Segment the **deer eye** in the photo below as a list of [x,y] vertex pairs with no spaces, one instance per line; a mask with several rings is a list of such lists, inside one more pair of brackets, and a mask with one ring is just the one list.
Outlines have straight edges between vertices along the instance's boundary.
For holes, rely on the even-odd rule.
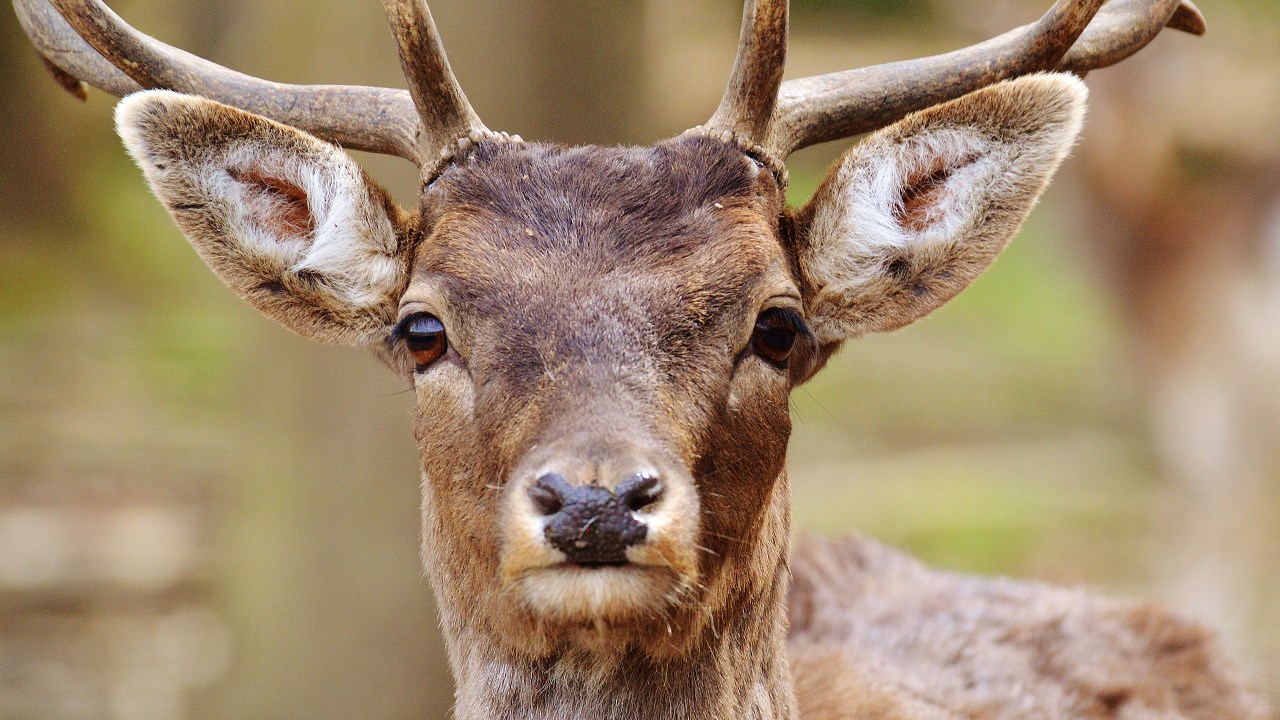
[[446,333],[442,322],[435,316],[425,313],[419,313],[411,316],[401,323],[401,335],[408,350],[419,368],[429,365],[444,355],[448,348]]
[[780,367],[784,366],[791,354],[796,342],[798,319],[795,312],[781,308],[771,308],[761,313],[756,321],[752,338],[752,345],[756,353],[770,363]]

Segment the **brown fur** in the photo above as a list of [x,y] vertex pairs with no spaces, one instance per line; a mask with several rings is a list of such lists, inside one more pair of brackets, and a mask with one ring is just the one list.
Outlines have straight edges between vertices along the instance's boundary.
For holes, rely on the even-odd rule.
[[[482,145],[467,162],[441,178],[424,213],[435,225],[418,252],[407,300],[421,298],[449,322],[460,376],[420,385],[418,432],[430,502],[424,505],[425,555],[441,602],[460,687],[459,714],[469,717],[508,717],[527,712],[530,704],[552,717],[783,716],[789,707],[780,617],[787,492],[778,476],[789,423],[785,403],[787,378],[738,358],[750,329],[742,322],[775,283],[786,280],[787,262],[770,226],[780,214],[774,180],[729,145],[691,137],[643,149],[560,148],[545,146]],[[499,559],[510,556],[502,536],[503,493],[484,487],[544,457],[528,448],[607,463],[638,446],[670,476],[683,471],[697,478],[701,524],[691,579],[676,602],[651,615],[614,617],[609,623],[563,623],[533,615],[509,586],[495,582]],[[495,671],[539,689],[540,695],[494,696]],[[730,409],[724,401],[735,391],[751,404]],[[473,447],[493,449],[476,458]],[[440,405],[441,393],[457,399]]]
[[[316,337],[369,347],[416,389],[415,434],[423,467],[423,560],[440,605],[462,718],[791,718],[799,707],[806,717],[1109,717],[1104,712],[1233,710],[1246,707],[1232,670],[1197,634],[1153,612],[1066,592],[929,573],[904,559],[857,544],[799,555],[792,592],[790,653],[786,640],[790,511],[784,460],[789,431],[788,397],[847,336],[902,325],[942,304],[990,263],[1031,206],[1078,127],[1083,94],[1076,81],[1044,76],[1003,84],[907,119],[846,156],[809,206],[792,215],[775,173],[731,142],[689,134],[646,148],[581,148],[478,140],[424,190],[417,214],[402,213],[329,147],[300,132],[211,102],[162,93],[126,100],[121,122],[131,150],[197,250],[232,287],[281,323]],[[637,469],[660,476],[667,490],[652,512],[646,543],[628,550],[626,567],[585,569],[567,566],[541,535],[526,490],[548,468],[576,483],[611,487]],[[295,228],[327,229],[321,218],[298,222],[302,201],[249,204],[251,213],[283,212],[277,248],[238,220],[243,187],[222,179],[242,146],[252,151],[254,183],[273,189],[302,162],[358,208],[344,257],[325,256]],[[910,144],[938,129],[969,132],[972,147],[946,156],[945,173],[926,151],[922,173],[905,173],[880,218],[910,232],[946,236],[891,246],[852,242],[846,218],[859,207],[847,173],[911,155]],[[787,367],[777,367],[751,350],[756,315],[774,306],[807,318]],[[400,318],[430,312],[446,327],[449,350],[431,366],[417,369],[394,330]],[[992,162],[1000,182],[975,184],[970,165]],[[943,223],[963,195],[962,222]],[[321,191],[307,197],[308,213],[324,205]],[[1244,710],[1219,717],[1253,720]]]
[[1084,592],[1008,580],[972,578],[929,570],[910,558],[864,538],[835,541],[810,539],[799,543],[793,556],[790,644],[794,666],[819,668],[847,685],[798,682],[804,719],[842,718],[850,696],[874,709],[865,718],[929,717],[904,712],[899,708],[920,705],[947,711],[939,716],[1001,720],[1033,716],[1046,719],[1189,718],[1208,720],[1267,717],[1263,707],[1241,684],[1214,637],[1202,627],[1153,606],[1097,597]]

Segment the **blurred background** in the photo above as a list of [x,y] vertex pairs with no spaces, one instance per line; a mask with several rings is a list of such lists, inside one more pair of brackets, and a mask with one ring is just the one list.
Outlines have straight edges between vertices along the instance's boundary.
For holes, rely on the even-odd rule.
[[[417,464],[410,431],[411,395],[370,356],[298,340],[239,301],[206,270],[154,201],[111,130],[111,99],[95,90],[83,105],[50,82],[10,13],[0,19],[0,124],[0,656],[0,718],[159,720],[214,718],[448,718],[453,691],[418,555]],[[1168,603],[1220,627],[1248,674],[1274,701],[1280,693],[1280,5],[1275,0],[1202,0],[1211,31],[1204,39],[1169,33],[1122,66],[1093,73],[1091,113],[1082,143],[1024,230],[991,272],[944,310],[902,332],[855,341],[815,380],[795,393],[791,466],[799,527],[826,534],[855,528],[906,548],[939,567],[1068,583]],[[644,144],[704,121],[717,104],[734,55],[742,4],[733,0],[437,0],[431,4],[459,79],[487,124],[534,140]],[[404,85],[378,2],[123,0],[112,5],[142,31],[246,72],[282,81]],[[1049,0],[794,0],[790,77],[934,53],[977,41],[1036,18]],[[804,150],[791,159],[793,203],[803,202],[846,142]],[[364,156],[359,159],[406,204],[414,199],[415,171],[405,162]]]

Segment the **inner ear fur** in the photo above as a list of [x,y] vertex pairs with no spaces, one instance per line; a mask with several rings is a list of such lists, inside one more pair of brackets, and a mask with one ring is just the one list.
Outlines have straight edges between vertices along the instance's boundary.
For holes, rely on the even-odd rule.
[[117,130],[153,189],[199,255],[225,283],[262,312],[297,333],[327,342],[364,346],[382,339],[394,321],[399,297],[406,285],[410,219],[341,149],[294,128],[206,99],[164,91],[146,91],[126,97],[116,109]]
[[797,255],[807,290],[808,315],[821,344],[834,347],[846,339],[870,332],[897,329],[927,314],[958,294],[991,264],[1022,223],[1080,132],[1087,92],[1082,82],[1069,74],[1040,74],[996,84],[945,104],[922,111],[876,133],[850,150],[833,166],[812,199],[796,216]]

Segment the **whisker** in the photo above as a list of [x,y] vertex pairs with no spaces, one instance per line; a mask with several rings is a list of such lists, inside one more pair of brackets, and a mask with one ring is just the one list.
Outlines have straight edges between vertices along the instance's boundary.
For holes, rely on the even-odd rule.
[[726,541],[745,545],[747,541],[743,539],[730,536],[719,533],[703,528],[700,533],[714,538]]
[[580,530],[574,540],[581,540],[585,534],[593,524],[599,520],[600,516],[598,515],[589,519]]

